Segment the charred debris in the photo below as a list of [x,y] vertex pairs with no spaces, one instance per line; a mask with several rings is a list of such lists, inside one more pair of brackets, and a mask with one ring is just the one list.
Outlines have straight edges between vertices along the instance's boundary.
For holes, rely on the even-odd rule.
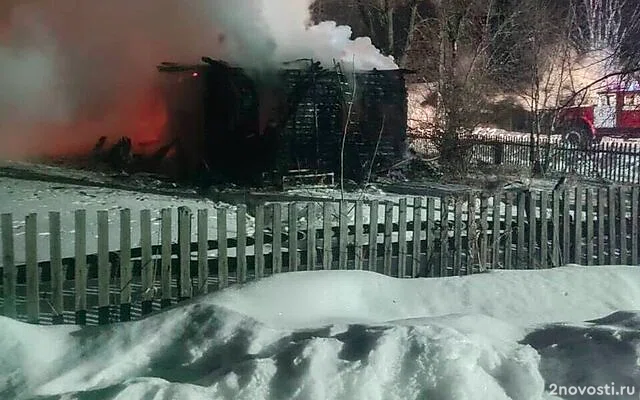
[[331,183],[340,176],[342,165],[345,178],[358,183],[366,182],[380,174],[386,175],[406,158],[407,118],[407,95],[403,70],[344,71],[338,63],[332,68],[325,68],[313,60],[299,60],[284,64],[281,69],[269,71],[244,69],[205,57],[200,64],[163,63],[158,66],[168,112],[165,145],[152,155],[143,157],[131,155],[131,141],[125,137],[109,150],[101,143],[97,143],[95,153],[119,169],[157,170],[161,168],[178,181],[204,187],[226,183],[259,186]]

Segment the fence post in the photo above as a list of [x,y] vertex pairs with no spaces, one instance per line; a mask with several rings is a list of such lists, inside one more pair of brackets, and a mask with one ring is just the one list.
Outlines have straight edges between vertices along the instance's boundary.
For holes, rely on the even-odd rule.
[[111,275],[109,259],[109,229],[108,212],[104,210],[97,211],[98,235],[98,241],[97,245],[98,253],[98,305],[98,325],[104,325],[110,323],[110,279]]
[[16,303],[16,292],[17,276],[15,263],[14,250],[13,225],[12,214],[6,213],[1,216],[3,263],[4,274],[3,280],[4,315],[10,318],[14,318],[17,316]]
[[384,275],[391,276],[392,258],[392,244],[393,220],[393,204],[388,201],[385,203],[385,207],[384,211],[385,213],[384,220],[385,218],[384,227],[384,242],[383,250],[384,248],[383,261],[383,271]]
[[64,306],[63,297],[64,275],[61,250],[61,230],[60,213],[51,211],[48,216],[49,220],[50,261],[51,285],[51,306],[53,310],[52,324],[64,324]]
[[26,304],[27,318],[29,323],[39,324],[40,309],[39,304],[40,300],[39,285],[39,272],[37,246],[37,238],[38,234],[37,221],[37,214],[33,213],[26,216],[25,223],[25,231],[26,271]]
[[229,271],[227,245],[227,209],[223,207],[217,210],[217,225],[218,247],[218,267],[219,289],[225,288],[229,286]]
[[160,275],[161,283],[161,299],[160,308],[166,308],[172,305],[172,290],[171,286],[172,280],[172,209],[168,208],[161,209],[161,271]]
[[288,238],[289,236],[288,245],[288,272],[294,272],[298,270],[299,259],[298,258],[298,240],[297,236],[298,232],[298,212],[296,202],[292,202],[288,204]]
[[[244,284],[247,280],[247,270],[246,247],[247,242],[246,225],[246,206],[242,204],[237,206],[236,218],[237,230],[237,246],[236,250],[237,268],[237,281]],[[208,269],[207,271],[207,277],[208,275]]]
[[354,219],[355,228],[354,235],[354,268],[357,270],[362,270],[363,266],[363,204],[362,200],[358,200],[355,204]]
[[132,268],[131,263],[131,213],[130,209],[122,209],[120,212],[120,250],[119,254],[120,262],[120,321],[130,321],[131,319]]
[[422,202],[422,198],[418,197],[414,197],[413,204],[413,230],[412,253],[412,268],[411,277],[415,278],[419,277],[420,269],[421,239],[421,235],[422,225],[421,220]]
[[[197,244],[198,242],[197,253],[198,275],[197,294],[204,294],[208,293],[208,279],[209,275],[208,252],[208,209],[197,209]],[[219,239],[217,243],[221,243]]]
[[88,273],[87,268],[86,245],[86,210],[75,210],[75,233],[74,248],[75,258],[75,323],[78,325],[86,325],[87,307],[87,277]]
[[[191,260],[191,226],[192,212],[187,206],[182,206],[178,208],[178,236],[179,258],[179,275],[178,287],[179,293],[179,302],[190,298],[193,296],[193,287],[192,287],[190,266]],[[219,247],[220,245],[220,238],[218,237]]]
[[255,225],[255,243],[254,247],[255,267],[255,271],[256,279],[260,279],[264,277],[264,265],[265,267],[264,258],[264,205],[265,204],[261,203],[256,206]]
[[151,313],[154,295],[154,285],[155,275],[154,271],[155,267],[152,255],[151,213],[149,209],[140,210],[140,234],[141,258],[142,308],[141,312],[143,316]]
[[376,272],[378,271],[377,248],[378,224],[378,218],[379,204],[378,200],[373,200],[370,204],[369,232],[369,242],[368,261],[367,270]]
[[398,278],[406,278],[407,253],[407,238],[406,240],[407,232],[407,199],[402,197],[399,201],[398,237]]
[[316,229],[315,225],[316,217],[316,202],[310,202],[307,206],[307,268],[306,266],[307,271],[311,271],[316,269],[317,256],[316,241]]

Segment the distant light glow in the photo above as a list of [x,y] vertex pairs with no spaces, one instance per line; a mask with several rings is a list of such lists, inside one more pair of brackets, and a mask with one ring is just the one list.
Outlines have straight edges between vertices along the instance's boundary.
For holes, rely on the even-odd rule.
[[194,77],[198,77],[199,75],[199,73],[197,72],[193,72],[192,75]]

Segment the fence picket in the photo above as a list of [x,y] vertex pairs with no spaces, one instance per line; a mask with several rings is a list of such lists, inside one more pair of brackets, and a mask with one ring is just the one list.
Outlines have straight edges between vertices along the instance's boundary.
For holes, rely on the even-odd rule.
[[64,324],[64,303],[63,299],[64,279],[64,273],[62,261],[61,244],[61,228],[60,213],[51,211],[48,215],[49,223],[50,259],[51,283],[51,306],[53,315],[52,318],[52,324]]
[[317,232],[315,224],[317,215],[316,210],[316,202],[310,202],[307,206],[307,260],[306,267],[307,271],[314,270],[316,265],[317,260],[316,237]]
[[378,272],[377,247],[378,225],[378,219],[379,203],[377,200],[373,200],[370,204],[369,232],[368,266],[367,264],[367,270]]
[[564,265],[570,262],[572,253],[571,252],[571,223],[572,221],[570,212],[571,210],[571,196],[569,187],[564,187],[562,190],[562,229],[561,233],[562,247],[562,254],[561,265]]
[[548,212],[548,193],[545,191],[541,191],[540,196],[540,264],[540,268],[548,268],[549,264],[548,243],[548,221],[549,217]]
[[75,232],[74,236],[75,272],[75,319],[76,325],[86,325],[87,321],[87,277],[88,273],[87,268],[87,212],[84,210],[76,210],[74,217],[74,225]]
[[282,273],[282,212],[280,203],[274,203],[272,206],[272,233],[273,237],[272,246],[272,274]]
[[526,193],[522,191],[517,194],[517,220],[516,227],[517,239],[516,258],[516,269],[522,269],[523,263],[526,259],[525,255],[526,243],[525,245],[526,233],[526,213],[527,209],[526,204]]
[[420,265],[421,243],[421,229],[422,225],[421,221],[422,203],[422,198],[418,197],[414,197],[413,202],[413,225],[412,248],[411,246],[412,254],[412,258],[411,277],[415,278],[420,276]]
[[594,265],[594,215],[593,192],[591,188],[587,187],[586,189],[585,196],[586,216],[585,220],[586,230],[585,240],[586,248],[586,265]]
[[462,227],[463,223],[462,218],[462,205],[463,199],[459,197],[455,198],[454,211],[454,248],[453,271],[453,276],[461,275],[462,256],[463,252],[462,245]]
[[339,251],[338,255],[339,255],[338,269],[343,270],[347,270],[347,260],[348,252],[347,254],[348,236],[348,226],[349,204],[342,200],[339,204]]
[[[247,265],[246,248],[247,244],[246,219],[246,205],[241,204],[237,206],[236,213],[236,224],[237,240],[236,249],[237,269],[236,273],[238,283],[245,283],[247,280]],[[208,268],[207,270],[207,277],[208,275]]]
[[363,202],[359,199],[355,204],[355,212],[354,221],[355,225],[354,238],[354,268],[357,270],[363,270]]
[[572,241],[572,245],[574,250],[573,257],[573,262],[578,264],[582,264],[583,249],[582,248],[582,237],[583,239],[582,227],[583,189],[579,184],[575,189],[574,200],[574,222],[575,220],[574,229],[574,233]]
[[26,271],[26,305],[27,319],[29,323],[39,323],[40,306],[39,305],[40,300],[39,279],[39,268],[37,260],[37,238],[38,234],[37,221],[37,214],[31,213],[26,216],[25,221],[25,249]]
[[527,269],[536,269],[536,265],[540,262],[536,259],[537,251],[537,229],[538,225],[537,220],[537,200],[535,194],[530,189],[525,192],[527,206],[528,222],[528,262]]
[[[207,209],[197,209],[197,261],[198,269],[197,294],[204,294],[208,293],[209,264],[208,259],[208,211]],[[240,243],[238,240],[238,247]]]
[[227,235],[227,209],[223,207],[217,208],[217,230],[218,252],[218,287],[220,290],[229,286],[229,266],[228,262]]
[[390,202],[386,202],[384,210],[384,226],[383,267],[383,271],[384,275],[391,276],[392,260],[392,244],[393,222],[393,204]]
[[323,202],[323,249],[322,264],[324,270],[328,270],[332,269],[333,254],[332,253],[332,226],[331,217],[332,219],[331,211],[332,203],[328,202]]
[[[191,280],[190,266],[191,258],[191,225],[192,211],[187,207],[183,206],[178,208],[178,236],[179,258],[179,268],[178,281],[179,301],[183,301],[192,297],[193,291]],[[220,238],[217,239],[220,246]]]
[[449,240],[448,236],[449,228],[449,214],[450,198],[446,197],[442,197],[440,200],[440,231],[439,262],[439,271],[436,277],[445,277],[449,275],[448,271],[449,267]]
[[398,278],[406,278],[407,244],[407,199],[402,197],[399,201],[398,214]]
[[298,240],[297,236],[298,232],[298,214],[297,205],[294,201],[288,204],[288,271],[290,272],[297,271],[299,263],[298,254]]
[[481,272],[487,269],[488,257],[488,232],[489,228],[488,223],[488,199],[487,194],[483,193],[480,200],[480,231],[481,229],[480,238],[479,263],[479,268]]
[[478,242],[479,238],[478,226],[476,219],[476,193],[470,192],[468,199],[468,207],[467,226],[466,230],[467,236],[467,256],[465,268],[466,274],[473,274],[474,263],[477,258],[478,262],[480,266],[480,258]]
[[15,263],[13,228],[13,223],[12,214],[8,213],[4,213],[1,217],[2,243],[2,247],[3,255],[2,259],[3,271],[3,298],[4,302],[3,306],[4,315],[10,318],[15,318],[17,315],[16,302],[17,298],[16,294],[17,274]]
[[626,216],[627,212],[627,207],[626,203],[627,197],[627,192],[625,188],[621,186],[618,191],[619,209],[618,213],[619,217],[619,221],[620,242],[619,246],[620,256],[620,264],[625,266],[628,262],[627,253],[628,249],[627,234],[627,220]]
[[161,308],[165,308],[171,306],[173,297],[171,288],[172,276],[172,210],[169,208],[165,208],[161,210],[161,267],[160,275],[161,283]]
[[98,255],[98,325],[107,325],[110,321],[110,286],[111,270],[109,260],[109,221],[108,212],[104,210],[97,211],[98,237],[98,247],[97,245]]
[[605,222],[606,216],[605,211],[606,193],[606,189],[602,188],[597,190],[598,199],[597,226],[597,251],[598,265],[603,265],[605,261]]
[[150,210],[146,209],[140,211],[140,235],[141,257],[142,309],[142,315],[148,315],[153,311],[152,307],[154,295],[154,272],[155,266],[152,254],[151,214]]
[[505,198],[505,231],[504,235],[505,239],[504,254],[504,269],[513,269],[512,260],[513,228],[512,224],[513,214],[513,199],[511,193],[506,193]]
[[492,242],[492,268],[495,269],[499,268],[500,264],[500,251],[501,229],[501,200],[503,196],[501,192],[496,192],[498,193],[494,193],[492,200],[492,234],[491,238]]
[[561,255],[560,232],[560,206],[561,194],[560,190],[554,190],[552,194],[552,240],[551,238],[552,246],[552,266],[557,267],[561,265]]
[[638,225],[640,222],[638,212],[640,207],[639,200],[640,188],[636,185],[632,186],[631,199],[631,265],[638,265],[639,257],[638,250]]
[[264,275],[265,260],[264,259],[264,205],[265,204],[261,203],[256,206],[255,217],[255,242],[254,246],[255,266],[255,271],[256,279],[261,279]]
[[608,261],[610,265],[616,264],[616,217],[615,213],[616,209],[616,192],[614,188],[610,187],[607,189],[608,193],[608,200],[607,204],[608,210],[608,225],[609,255],[609,259]]
[[426,270],[424,276],[434,277],[436,270],[435,249],[435,241],[436,237],[434,228],[435,224],[435,199],[431,197],[427,199],[426,209],[425,244],[426,269],[428,267],[428,275]]
[[131,306],[132,300],[131,296],[132,290],[131,286],[132,280],[131,251],[131,213],[130,209],[122,209],[120,212],[120,241],[119,259],[120,271],[120,321],[131,321]]

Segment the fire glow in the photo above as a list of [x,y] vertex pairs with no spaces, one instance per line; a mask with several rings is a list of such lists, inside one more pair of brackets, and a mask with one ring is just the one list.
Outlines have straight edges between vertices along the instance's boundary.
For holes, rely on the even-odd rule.
[[4,69],[0,81],[0,156],[16,157],[46,154],[60,155],[88,151],[102,135],[113,141],[128,135],[136,152],[151,151],[164,140],[164,126],[167,120],[166,111],[156,90],[158,74],[154,66],[169,59],[196,63],[203,55],[251,68],[275,68],[282,62],[298,58],[312,58],[328,63],[338,59],[346,63],[355,62],[356,69],[397,69],[391,58],[383,57],[367,38],[350,39],[352,29],[327,22],[310,27],[309,0],[202,0],[185,3],[172,0],[139,0],[133,3],[123,0],[112,0],[108,2],[64,0],[53,2],[45,0],[4,0],[0,10],[0,62]]

